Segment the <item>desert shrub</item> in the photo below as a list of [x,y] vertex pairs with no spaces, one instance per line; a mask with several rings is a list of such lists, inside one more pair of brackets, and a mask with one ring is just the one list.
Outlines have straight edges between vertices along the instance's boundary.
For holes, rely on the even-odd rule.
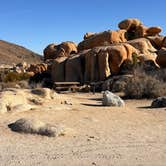
[[14,82],[23,80],[27,80],[31,77],[26,73],[22,73],[10,72],[6,74],[4,78],[4,82]]
[[124,90],[125,94],[126,97],[130,98],[134,98],[138,99],[143,98],[153,98],[166,95],[166,84],[163,79],[165,77],[160,75],[161,71],[159,70],[155,70],[149,74],[150,73],[146,73],[140,66],[140,68],[136,68],[134,71],[133,76],[130,81],[126,84],[126,86]]

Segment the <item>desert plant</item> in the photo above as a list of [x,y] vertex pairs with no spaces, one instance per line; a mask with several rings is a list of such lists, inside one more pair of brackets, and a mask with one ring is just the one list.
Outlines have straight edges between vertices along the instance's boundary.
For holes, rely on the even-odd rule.
[[10,72],[6,74],[4,78],[4,82],[14,82],[23,80],[27,80],[31,77],[26,73],[22,73]]

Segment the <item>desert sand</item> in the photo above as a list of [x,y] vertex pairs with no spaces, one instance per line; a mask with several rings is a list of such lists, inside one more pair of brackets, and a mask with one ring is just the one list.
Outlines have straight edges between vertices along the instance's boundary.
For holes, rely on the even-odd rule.
[[[115,107],[105,107],[101,106],[101,94],[81,93],[73,93],[69,94],[65,94],[68,103],[57,104],[56,101],[45,102],[41,107],[29,111],[0,114],[0,166],[57,166],[62,165],[66,166],[70,165],[77,166],[104,165],[113,166],[165,166],[166,160],[166,108],[154,109],[149,108],[152,100],[125,100],[126,106],[121,108]],[[11,131],[8,127],[8,124],[19,119],[20,118],[35,118],[51,124],[61,124],[70,129],[64,136],[56,137],[51,137],[28,134],[22,134]]]

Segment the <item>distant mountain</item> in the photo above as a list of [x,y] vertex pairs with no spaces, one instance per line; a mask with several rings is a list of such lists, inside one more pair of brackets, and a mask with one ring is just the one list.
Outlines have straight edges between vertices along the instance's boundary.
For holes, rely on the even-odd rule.
[[40,63],[42,60],[42,56],[38,54],[33,52],[30,50],[18,45],[1,40],[0,41],[0,64],[5,64],[12,65],[10,64],[16,63],[16,64],[24,61],[28,63]]

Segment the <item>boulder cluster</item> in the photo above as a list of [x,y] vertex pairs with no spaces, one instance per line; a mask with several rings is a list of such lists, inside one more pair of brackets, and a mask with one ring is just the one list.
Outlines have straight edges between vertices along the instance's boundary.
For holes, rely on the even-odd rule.
[[164,67],[166,66],[166,37],[159,34],[163,30],[159,27],[146,27],[140,20],[136,19],[127,19],[122,21],[118,24],[119,30],[114,31],[110,30],[98,33],[89,32],[84,35],[84,39],[77,45],[74,43],[69,41],[58,44],[49,44],[44,50],[44,59],[45,63],[49,64],[49,72],[51,76],[51,80],[54,82],[73,82],[77,81],[78,82],[85,83],[101,81],[106,80],[109,76],[118,74],[122,71],[124,66],[130,65],[136,63],[149,63],[157,68]]

